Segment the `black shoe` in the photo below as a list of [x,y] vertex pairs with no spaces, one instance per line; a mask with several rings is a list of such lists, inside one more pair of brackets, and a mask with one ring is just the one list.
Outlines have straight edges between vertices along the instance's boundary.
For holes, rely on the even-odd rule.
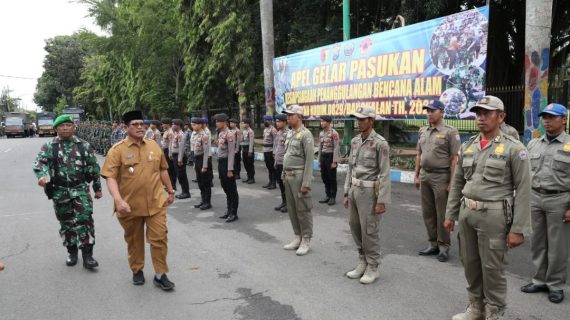
[[248,181],[247,184],[255,184],[256,183],[254,179],[252,179]]
[[268,184],[262,186],[262,188],[269,188],[271,185],[270,181]]
[[287,213],[288,211],[287,206],[285,206],[279,210],[283,213]]
[[199,181],[196,179],[194,179],[191,181],[197,183]]
[[204,206],[204,201],[202,201],[198,204],[194,205],[194,208],[200,208],[203,204]]
[[330,199],[331,198],[327,197],[323,199],[318,201],[320,203],[328,203]]
[[69,266],[75,266],[77,264],[78,260],[78,253],[76,252],[74,253],[70,253],[67,258],[66,261],[66,265]]
[[530,293],[547,292],[549,291],[547,286],[545,285],[539,285],[532,283],[530,283],[520,288],[521,291],[525,293]]
[[83,259],[83,267],[90,270],[95,268],[99,266],[98,262],[90,255],[86,256],[84,254]]
[[267,187],[268,190],[272,190],[277,188],[276,185],[276,183],[274,182],[272,182],[269,187]]
[[242,180],[242,183],[247,183],[252,179],[249,178],[245,180]]
[[160,279],[157,279],[156,276],[154,276],[153,283],[160,288],[165,291],[169,291],[173,289],[175,286],[175,284],[170,281],[167,277],[166,274],[163,274]]
[[200,205],[200,210],[207,210],[212,208],[212,205],[209,203],[204,203],[201,207]]
[[133,274],[133,284],[136,285],[142,285],[146,282],[145,281],[144,275],[142,270],[139,270],[139,271]]
[[424,256],[432,255],[436,255],[440,253],[439,249],[440,248],[431,246],[419,252],[418,254]]
[[564,294],[563,290],[557,290],[553,291],[550,291],[549,295],[548,296],[549,301],[553,303],[561,303],[564,299]]
[[281,203],[280,205],[274,208],[274,210],[279,211],[284,207],[286,206],[286,203]]
[[234,215],[229,215],[225,222],[228,223],[234,222],[235,221],[239,219],[237,215],[233,214]]
[[330,198],[328,202],[328,205],[331,206],[336,204],[336,202],[335,198]]
[[437,258],[439,262],[447,262],[449,259],[449,253],[446,251],[440,251],[440,252]]
[[228,210],[227,212],[226,210],[225,214],[219,217],[221,219],[227,219],[229,216]]
[[177,199],[184,199],[191,198],[191,195],[189,193],[185,192],[182,193],[176,196]]

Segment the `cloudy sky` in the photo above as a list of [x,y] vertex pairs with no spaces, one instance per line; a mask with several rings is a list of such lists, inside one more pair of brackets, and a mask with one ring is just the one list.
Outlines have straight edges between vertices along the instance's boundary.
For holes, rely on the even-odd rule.
[[[43,69],[42,65],[45,54],[43,48],[45,44],[45,39],[51,38],[57,35],[69,35],[83,27],[102,35],[101,30],[96,26],[91,18],[87,17],[87,7],[74,1],[68,0],[0,0],[0,88],[9,87],[12,97],[22,99],[22,105],[29,110],[35,110],[36,106],[33,102],[33,96],[37,80],[41,76]],[[19,79],[10,77],[21,77],[30,79]]]

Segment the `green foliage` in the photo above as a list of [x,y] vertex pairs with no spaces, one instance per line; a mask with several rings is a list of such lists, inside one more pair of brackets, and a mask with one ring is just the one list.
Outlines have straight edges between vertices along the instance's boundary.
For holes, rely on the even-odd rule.
[[0,95],[0,115],[5,112],[11,112],[16,111],[16,110],[18,106],[18,99],[10,96],[10,94],[11,90],[7,87],[3,87],[1,92]]

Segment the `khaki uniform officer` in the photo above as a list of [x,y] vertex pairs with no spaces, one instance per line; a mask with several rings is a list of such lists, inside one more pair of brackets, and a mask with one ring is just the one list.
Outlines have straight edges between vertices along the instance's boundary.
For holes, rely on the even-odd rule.
[[391,197],[390,163],[389,156],[389,146],[386,140],[374,131],[375,110],[371,107],[362,107],[350,116],[358,118],[358,125],[361,133],[352,139],[348,170],[344,186],[344,208],[350,208],[350,215],[349,222],[352,235],[357,246],[359,257],[359,263],[356,268],[345,275],[352,279],[360,279],[361,284],[369,284],[375,281],[379,275],[378,268],[380,256],[379,225],[381,216],[385,211],[385,205],[390,203]]
[[451,177],[456,166],[460,144],[460,137],[458,131],[453,127],[446,125],[443,120],[445,105],[437,100],[423,108],[427,110],[427,115],[430,125],[423,127],[419,130],[419,136],[417,147],[415,178],[416,187],[420,187],[423,218],[428,235],[429,247],[419,252],[419,255],[433,255],[438,254],[438,260],[443,263],[449,259],[450,236],[443,226]]
[[504,122],[500,125],[500,129],[504,134],[509,135],[517,140],[521,141],[520,140],[520,137],[518,132],[516,129],[505,122]]
[[314,145],[311,132],[305,128],[302,122],[303,116],[303,107],[296,105],[290,105],[284,112],[289,116],[287,120],[292,129],[287,133],[285,145],[285,153],[283,161],[283,171],[282,178],[284,182],[287,207],[295,236],[295,240],[283,247],[287,250],[297,250],[296,254],[300,256],[307,254],[310,248],[310,240],[313,234],[313,227],[311,186],[313,177]]
[[[127,126],[127,138],[116,144],[110,149],[100,174],[106,179],[109,191],[114,200],[114,209],[124,230],[124,236],[128,249],[128,259],[133,275],[133,283],[138,286],[145,282],[143,273],[145,248],[144,244],[146,224],[146,239],[150,243],[152,260],[155,271],[154,284],[165,290],[170,290],[174,288],[174,283],[170,282],[166,275],[169,269],[166,261],[167,253],[167,228],[166,207],[174,201],[174,191],[167,171],[168,167],[167,160],[161,148],[154,140],[144,139],[143,119],[141,111],[131,111],[123,115],[123,120]],[[168,194],[164,191],[165,186]]]
[[533,261],[537,269],[531,283],[521,288],[524,293],[531,293],[549,291],[549,300],[554,303],[561,303],[564,298],[563,286],[566,282],[569,252],[570,226],[570,135],[564,132],[567,120],[567,109],[561,104],[550,104],[538,115],[542,117],[546,132],[544,136],[532,140],[528,146],[531,165],[532,186],[531,199],[531,212],[533,232],[531,246]]
[[448,201],[444,227],[449,231],[453,230],[455,220],[459,220],[460,231],[460,253],[468,286],[469,306],[465,312],[454,316],[452,320],[469,319],[502,319],[506,305],[507,282],[504,273],[504,265],[508,248],[518,247],[524,240],[523,234],[530,231],[530,170],[527,150],[520,142],[500,131],[499,126],[504,117],[504,106],[501,100],[493,96],[485,96],[479,100],[472,109],[476,114],[476,121],[481,133],[473,137],[461,147],[457,168],[453,178]]

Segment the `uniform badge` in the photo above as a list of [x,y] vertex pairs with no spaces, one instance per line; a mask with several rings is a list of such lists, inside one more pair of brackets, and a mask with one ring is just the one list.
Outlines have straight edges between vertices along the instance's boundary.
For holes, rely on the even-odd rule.
[[563,147],[563,151],[568,152],[570,152],[570,142],[567,142]]
[[495,150],[495,154],[500,155],[502,155],[504,152],[505,147],[504,144],[499,144],[496,148]]
[[298,133],[295,135],[296,139],[300,139],[301,135],[300,131],[299,133]]
[[501,138],[501,136],[497,136],[494,138],[494,142],[500,142]]
[[473,154],[474,152],[474,150],[472,146],[470,146],[462,153],[465,154]]
[[461,141],[460,135],[458,134],[455,136],[457,141]]
[[437,133],[436,138],[441,139],[445,138],[447,136],[444,134],[438,134]]
[[132,166],[128,168],[128,170],[132,175],[134,172],[134,167]]
[[134,154],[132,153],[128,153],[130,154],[127,154],[126,158],[129,160],[133,158],[134,156]]
[[519,158],[522,160],[526,160],[528,156],[528,155],[526,150],[523,149],[519,151]]

